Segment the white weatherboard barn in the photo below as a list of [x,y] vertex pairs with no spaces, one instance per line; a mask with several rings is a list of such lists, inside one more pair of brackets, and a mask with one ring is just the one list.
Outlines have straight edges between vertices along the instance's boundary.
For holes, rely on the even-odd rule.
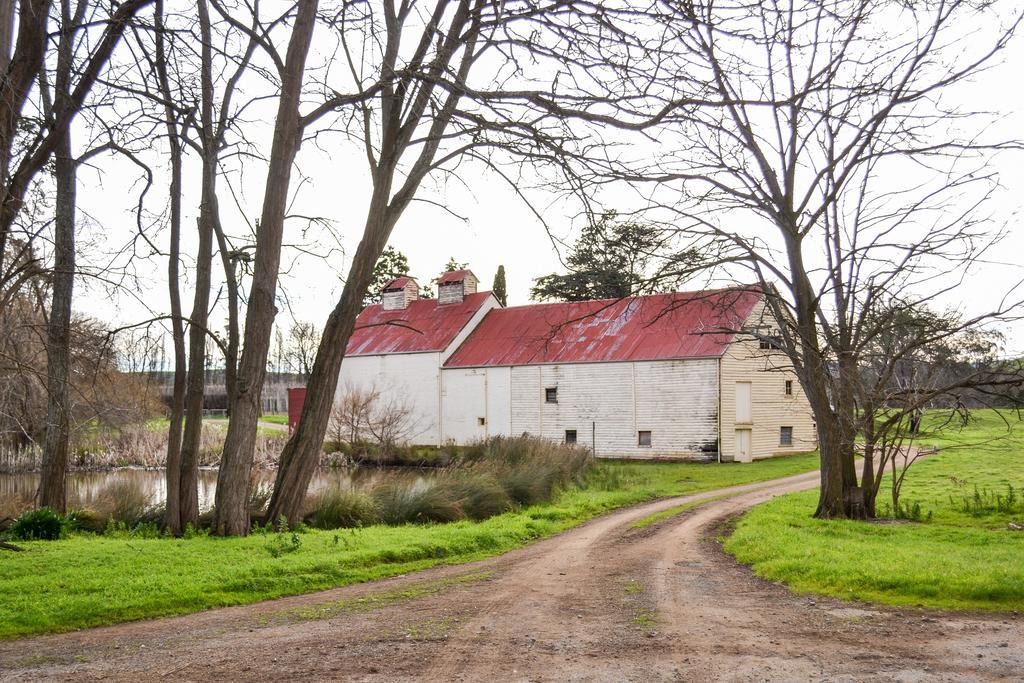
[[396,280],[383,289],[383,304],[369,306],[360,316],[342,367],[338,398],[354,389],[378,391],[384,401],[402,401],[413,411],[411,442],[419,444],[465,443],[490,436],[532,434],[555,440],[585,444],[601,457],[712,459],[745,461],[814,449],[816,436],[809,406],[784,353],[737,331],[755,329],[770,334],[761,294],[748,288],[655,295],[614,300],[548,304],[503,308],[489,292],[476,292],[477,279],[469,270],[445,274],[438,280],[438,299],[419,299],[416,283],[407,277]]

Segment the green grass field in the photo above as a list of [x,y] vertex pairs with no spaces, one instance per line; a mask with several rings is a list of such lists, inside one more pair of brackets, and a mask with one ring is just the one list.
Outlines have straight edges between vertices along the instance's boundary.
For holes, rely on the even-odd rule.
[[[228,426],[228,418],[221,416],[203,417],[204,424],[226,433]],[[146,422],[146,427],[152,431],[159,432],[166,432],[169,427],[169,420],[166,418],[157,418]],[[257,427],[257,433],[262,436],[277,437],[281,436],[282,431],[276,428],[259,425]],[[287,425],[287,416],[278,416],[272,415],[259,418],[260,422]]]
[[[937,443],[943,451],[912,466],[904,486],[903,502],[919,505],[925,521],[880,523],[812,520],[818,492],[788,495],[757,507],[741,519],[734,534],[725,542],[725,549],[763,578],[783,582],[795,591],[897,605],[994,610],[1024,610],[1024,532],[1008,530],[1009,522],[1024,523],[1024,423],[1014,420],[1011,430],[994,412],[982,411],[966,429],[937,431],[923,439],[923,444]],[[878,500],[887,501],[887,480]]]
[[226,539],[201,536],[185,539],[76,535],[61,541],[23,543],[26,553],[3,553],[0,562],[0,638],[63,631],[151,617],[172,615],[302,593],[391,576],[443,563],[465,562],[492,556],[581,523],[608,510],[659,497],[684,494],[787,476],[817,468],[817,456],[809,454],[749,464],[709,464],[600,462],[583,486],[564,490],[553,502],[503,514],[485,521],[401,527],[375,526],[356,530],[310,531],[295,535],[273,533]]

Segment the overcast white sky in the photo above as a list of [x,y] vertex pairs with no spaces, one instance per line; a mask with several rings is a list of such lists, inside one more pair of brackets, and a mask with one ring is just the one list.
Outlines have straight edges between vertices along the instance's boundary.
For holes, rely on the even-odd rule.
[[[506,267],[510,305],[528,303],[528,290],[535,278],[561,269],[550,235],[523,202],[498,178],[474,172],[444,186],[428,185],[424,196],[451,209],[452,214],[434,204],[415,203],[397,225],[391,243],[408,256],[413,275],[423,283],[438,274],[449,257],[467,262],[487,289],[499,264]],[[282,281],[291,306],[281,314],[286,326],[290,316],[322,324],[340,293],[339,273],[345,272],[361,232],[368,187],[364,160],[357,148],[337,140],[304,147],[298,163],[307,179],[298,191],[295,211],[328,219],[340,237],[340,250],[328,255],[328,263],[291,252],[296,260]],[[998,252],[1005,265],[986,267],[963,285],[947,303],[969,308],[1005,291],[1024,276],[1024,231],[1016,227],[1016,213],[1024,202],[1024,154],[1005,154],[991,161],[1000,171],[1004,188],[990,209],[999,220],[1013,223],[1013,232]],[[122,242],[134,229],[134,188],[124,179],[135,177],[129,164],[110,162],[103,177],[85,170],[82,174],[81,208],[98,222],[84,232],[97,254]],[[156,311],[166,312],[165,261],[156,260],[140,269],[138,287],[111,297],[108,291],[91,283],[78,288],[77,311],[121,324],[149,317],[140,300]],[[1005,54],[1004,63],[981,76],[964,96],[974,106],[1000,112],[1006,116],[999,126],[1009,134],[1020,136],[1024,128],[1024,44],[1020,36]],[[575,235],[577,207],[540,191],[528,190],[559,239],[571,241]],[[259,215],[261,179],[253,176],[243,183],[247,216]],[[1024,352],[1024,324],[1011,328],[1010,352]],[[291,223],[286,241],[302,242],[300,223]],[[185,231],[191,236],[195,208],[186,206]],[[190,308],[191,294],[185,282],[183,299]],[[222,208],[232,201],[222,187]]]

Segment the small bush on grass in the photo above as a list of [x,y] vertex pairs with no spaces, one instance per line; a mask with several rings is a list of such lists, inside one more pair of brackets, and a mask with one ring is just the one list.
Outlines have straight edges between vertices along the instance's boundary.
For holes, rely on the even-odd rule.
[[268,553],[274,558],[278,558],[284,555],[298,551],[301,547],[301,539],[296,531],[290,532],[281,531],[269,534],[265,547]]
[[74,510],[69,513],[69,519],[73,529],[98,533],[102,533],[106,527],[108,520],[106,516],[95,509],[90,507],[85,507]]
[[924,512],[919,502],[907,503],[900,501],[895,511],[894,518],[898,519],[919,522],[932,520],[933,515],[932,511]]
[[[957,501],[953,496],[948,497],[953,507],[965,513],[975,517],[985,516],[991,514],[1013,514],[1024,511],[1024,487],[1021,488],[1019,494],[1012,485],[1007,484],[1005,496],[995,492],[986,487],[980,489],[976,484],[973,489],[973,494],[962,493]],[[959,489],[963,490],[965,482],[959,482]]]
[[378,520],[377,508],[373,498],[368,494],[348,488],[332,487],[319,492],[313,496],[307,505],[308,510],[304,519],[309,526],[321,529],[332,529],[369,526]]
[[22,513],[15,521],[10,529],[10,534],[13,538],[26,541],[35,540],[59,540],[67,528],[67,519],[50,508],[44,507]]

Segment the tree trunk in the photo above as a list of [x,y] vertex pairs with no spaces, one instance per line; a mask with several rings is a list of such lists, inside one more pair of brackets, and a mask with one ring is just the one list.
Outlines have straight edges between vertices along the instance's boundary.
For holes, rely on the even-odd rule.
[[[216,237],[227,288],[228,319],[227,334],[227,344],[225,356],[225,392],[228,397],[234,395],[235,390],[238,360],[239,330],[239,290],[233,255],[220,221],[219,208],[215,214],[214,232]],[[227,416],[230,418],[230,409]]]
[[274,523],[282,519],[293,525],[301,521],[306,492],[318,464],[332,409],[344,352],[360,312],[365,291],[373,279],[373,269],[388,240],[394,221],[387,217],[386,192],[377,191],[370,209],[370,214],[339,302],[326,322],[309,381],[300,419],[281,456],[274,489],[266,517],[267,522]]
[[171,177],[169,187],[170,214],[169,218],[168,289],[171,313],[171,328],[174,351],[174,371],[166,463],[166,498],[164,528],[176,536],[183,532],[181,513],[181,459],[182,429],[184,420],[187,362],[180,290],[178,285],[180,253],[182,172],[182,148],[177,126],[177,118],[171,106],[172,96],[167,71],[167,56],[165,45],[163,14],[164,8],[162,0],[157,0],[155,11],[155,33],[156,49],[155,64],[158,75],[160,91],[166,102],[164,112],[169,144]]
[[839,452],[840,447],[832,426],[828,425],[827,421],[818,423],[821,482],[818,506],[813,516],[820,518],[845,518],[845,507],[842,474]]
[[14,30],[15,0],[0,0],[0,74],[5,73],[10,65]]
[[[418,121],[424,116],[426,103],[431,99],[431,88],[425,85],[423,90],[408,95],[415,104],[408,108],[406,122],[400,125],[402,111],[405,107],[400,96],[384,94],[381,108],[383,125],[380,159],[375,168],[374,186],[363,234],[340,300],[326,323],[310,377],[300,420],[281,457],[275,488],[268,509],[267,520],[273,522],[283,517],[293,524],[300,520],[307,488],[317,465],[328,425],[342,361],[368,286],[373,278],[373,270],[383,251],[394,225],[414,195],[420,183],[429,171],[431,162],[459,101],[458,94],[449,94],[441,107],[431,111],[428,140],[397,193],[392,197],[395,169],[409,142],[408,134],[400,129],[414,130],[409,121]],[[436,63],[448,66],[457,46],[463,41],[465,56],[457,71],[457,82],[466,82],[470,65],[476,60],[472,49],[479,27],[479,2],[474,10],[465,2],[459,5],[444,40],[443,56],[439,56]],[[401,28],[389,27],[388,50],[397,45]],[[393,67],[385,62],[385,71]]]
[[878,481],[881,477],[875,471],[876,442],[874,424],[874,411],[866,407],[863,411],[863,424],[864,448],[861,481],[861,487],[864,492],[864,506],[866,517],[871,518],[876,517],[876,505],[878,486]]
[[212,275],[212,253],[217,206],[216,197],[217,152],[213,144],[213,105],[211,28],[207,1],[201,0],[198,4],[201,38],[201,80],[202,164],[200,209],[198,221],[199,244],[197,255],[195,292],[189,330],[189,361],[185,410],[185,422],[181,456],[180,497],[181,526],[198,525],[198,474],[202,428],[202,414],[205,392],[206,350],[209,304]]
[[47,421],[44,443],[42,472],[38,495],[39,505],[49,507],[62,513],[66,511],[65,477],[68,461],[70,430],[70,327],[75,265],[75,161],[71,156],[70,135],[61,144],[55,159],[56,199],[54,242],[54,265],[51,308],[47,329],[47,386],[48,398]]
[[782,231],[787,242],[787,252],[792,280],[791,290],[794,296],[795,322],[803,368],[800,378],[816,421],[819,441],[821,483],[817,508],[814,516],[820,518],[846,518],[852,510],[856,515],[862,507],[862,498],[852,490],[858,488],[853,456],[855,426],[850,405],[843,391],[829,393],[827,388],[832,385],[829,363],[822,353],[818,336],[817,317],[817,296],[808,276],[803,259],[800,232],[794,224]]
[[180,496],[179,501],[180,525],[183,530],[189,524],[198,525],[198,473],[202,426],[202,417],[205,389],[205,343],[211,282],[212,234],[209,221],[202,219],[205,210],[201,207],[198,223],[199,241],[196,270],[196,280],[193,307],[190,318],[188,364],[183,433],[180,460]]
[[[38,493],[38,504],[64,513],[67,505],[65,479],[68,461],[70,433],[70,357],[71,315],[75,268],[76,178],[76,163],[72,153],[71,132],[61,138],[55,154],[56,191],[54,233],[54,262],[51,309],[47,327],[47,383],[48,403],[41,478]],[[67,105],[72,64],[73,19],[69,0],[61,0],[61,24],[53,105],[50,114]]]
[[306,60],[314,28],[318,2],[314,0],[300,0],[287,52],[268,170],[261,220],[258,228],[255,260],[244,334],[244,344],[235,381],[235,392],[229,399],[231,417],[217,484],[213,533],[221,535],[245,535],[249,530],[248,494],[262,390],[274,319],[277,311],[275,303],[285,216],[292,165],[300,144],[302,127],[299,105]]

